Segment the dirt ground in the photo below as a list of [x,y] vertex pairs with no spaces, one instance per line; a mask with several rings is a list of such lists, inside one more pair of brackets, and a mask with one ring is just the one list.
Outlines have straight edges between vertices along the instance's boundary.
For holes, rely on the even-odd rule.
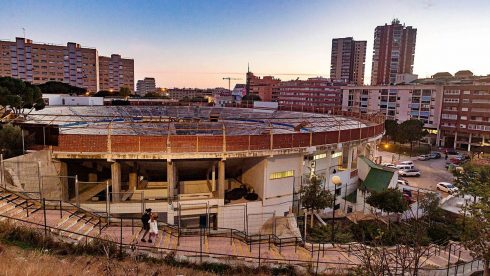
[[6,275],[10,276],[21,275],[129,275],[150,275],[154,276],[159,275],[163,275],[167,276],[174,275],[216,275],[211,273],[185,268],[178,268],[165,265],[153,264],[131,260],[115,261],[107,261],[105,257],[83,256],[64,256],[52,255],[48,252],[44,252],[40,250],[23,249],[19,247],[0,243],[0,275]]

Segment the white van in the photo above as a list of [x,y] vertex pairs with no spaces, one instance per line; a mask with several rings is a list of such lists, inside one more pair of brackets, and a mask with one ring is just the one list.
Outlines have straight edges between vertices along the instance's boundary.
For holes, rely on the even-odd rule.
[[399,170],[407,170],[414,169],[414,166],[413,165],[405,164],[398,164],[400,165],[396,165],[396,168]]
[[413,161],[403,161],[398,163],[400,164],[398,165],[409,165],[413,166],[414,165]]

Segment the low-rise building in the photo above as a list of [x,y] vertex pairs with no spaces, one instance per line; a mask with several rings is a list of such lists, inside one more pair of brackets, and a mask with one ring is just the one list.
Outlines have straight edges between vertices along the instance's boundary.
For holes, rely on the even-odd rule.
[[246,89],[246,93],[251,95],[255,95],[259,96],[262,101],[272,101],[276,100],[273,94],[274,87],[282,80],[275,78],[272,76],[257,77],[251,72],[247,72],[246,78],[247,80]]
[[142,80],[138,80],[137,85],[137,89],[136,94],[141,96],[145,96],[148,93],[153,93],[157,91],[156,86],[155,78],[150,78],[146,77]]
[[326,78],[318,77],[316,78],[310,78],[306,80],[300,80],[282,81],[276,84],[273,89],[273,99],[279,102],[279,105],[284,106],[290,106],[296,109],[303,107],[328,108],[336,107],[342,105],[342,91],[341,87],[346,83],[338,81],[334,82]]
[[104,98],[102,97],[78,96],[74,96],[66,94],[43,94],[42,97],[44,101],[47,106],[100,106],[104,105]]

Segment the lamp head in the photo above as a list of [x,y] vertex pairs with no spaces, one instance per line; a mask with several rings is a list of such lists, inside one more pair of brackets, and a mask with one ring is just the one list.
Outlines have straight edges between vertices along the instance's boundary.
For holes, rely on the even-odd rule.
[[342,183],[342,181],[340,177],[336,175],[335,175],[333,176],[332,176],[331,180],[333,184],[337,186],[337,185],[341,185]]

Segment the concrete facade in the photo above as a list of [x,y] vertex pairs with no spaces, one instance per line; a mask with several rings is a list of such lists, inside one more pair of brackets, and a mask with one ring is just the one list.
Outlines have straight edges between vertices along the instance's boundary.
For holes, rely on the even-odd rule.
[[134,91],[134,59],[122,58],[121,55],[113,54],[109,57],[101,56],[99,58],[99,64],[100,90],[113,91],[119,91],[120,88],[125,87],[129,88],[132,91]]
[[357,41],[350,37],[344,38],[336,38],[332,39],[331,63],[330,72],[330,78],[336,80],[341,80],[347,83],[353,83],[357,85],[363,85],[364,83],[365,62],[367,41]]
[[375,28],[371,79],[371,85],[376,85],[391,84],[395,83],[397,74],[412,73],[413,69],[414,60],[417,29],[400,24],[399,20],[395,19],[391,23],[390,25],[379,26]]
[[16,37],[15,42],[7,41],[0,41],[0,56],[4,59],[0,63],[0,76],[6,76],[15,78],[30,82],[34,84],[41,84],[50,81],[56,81],[87,89],[88,92],[97,92],[99,89],[99,59],[97,49],[83,47],[79,44],[72,42],[68,42],[66,46],[40,43],[36,43],[29,39]]

